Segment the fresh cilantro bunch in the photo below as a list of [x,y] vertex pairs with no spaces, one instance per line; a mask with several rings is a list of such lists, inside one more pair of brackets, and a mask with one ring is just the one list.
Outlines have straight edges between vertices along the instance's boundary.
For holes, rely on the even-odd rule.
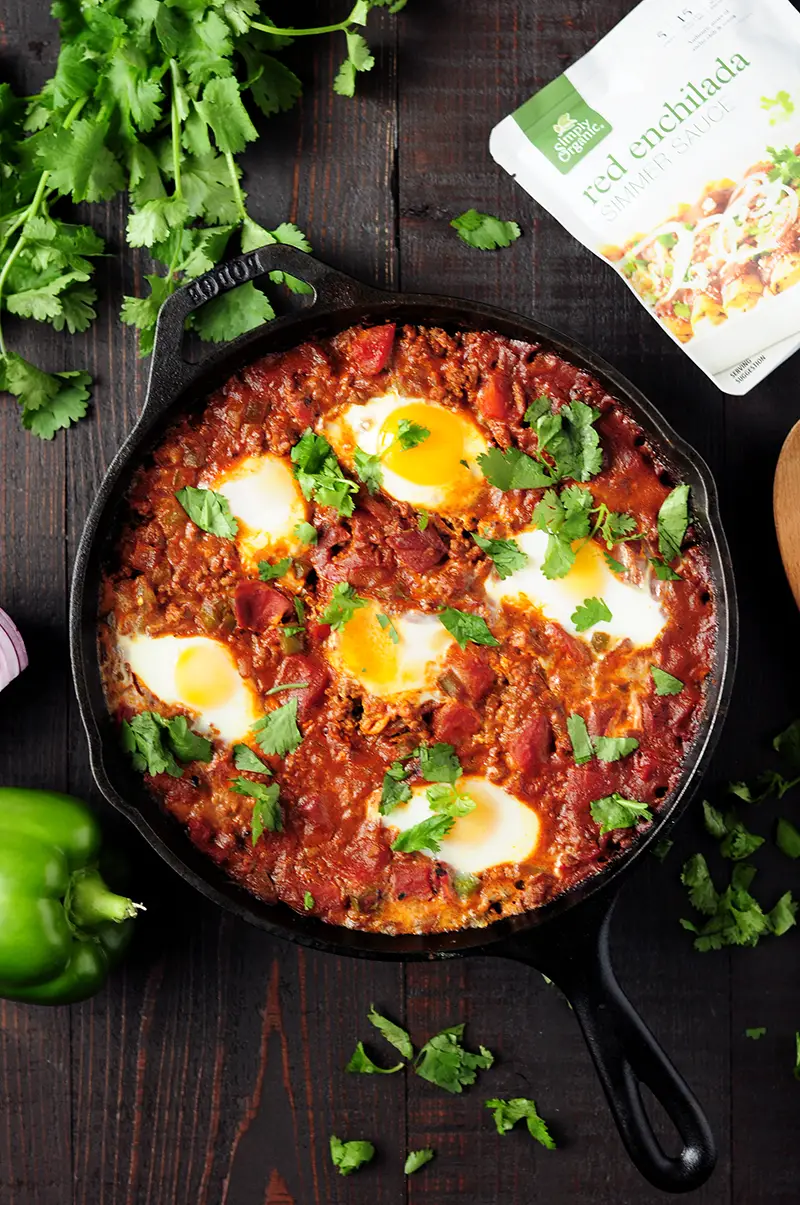
[[[254,121],[293,107],[302,92],[301,80],[279,56],[295,39],[318,34],[343,35],[347,54],[333,85],[337,94],[353,96],[357,75],[375,64],[361,31],[376,7],[398,12],[406,0],[357,0],[346,19],[324,27],[280,29],[261,11],[257,0],[97,0],[86,4],[57,0],[52,11],[61,24],[61,47],[55,72],[36,97],[17,99],[8,84],[0,84],[0,311],[77,333],[86,329],[95,317],[92,259],[104,253],[103,241],[87,226],[71,223],[53,210],[59,201],[101,203],[126,190],[131,204],[126,233],[129,246],[148,250],[157,270],[145,275],[146,294],[123,299],[121,320],[138,329],[141,354],[150,354],[159,307],[177,287],[211,269],[232,249],[246,252],[277,242],[310,251],[305,234],[289,221],[267,228],[249,213],[236,156],[260,135]],[[85,415],[91,378],[81,370],[47,374],[8,348],[0,325],[0,389],[17,397],[24,427],[46,440]],[[190,316],[189,325],[202,340],[218,342],[232,339],[275,315],[269,298],[250,281],[215,298]],[[306,293],[309,286],[285,273],[272,272],[272,282]]]

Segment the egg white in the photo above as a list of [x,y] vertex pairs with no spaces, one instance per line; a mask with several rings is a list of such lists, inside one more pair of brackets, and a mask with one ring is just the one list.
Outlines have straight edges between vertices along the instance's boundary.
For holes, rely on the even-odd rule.
[[191,726],[198,731],[219,736],[230,742],[244,739],[263,711],[254,692],[241,677],[231,654],[225,646],[208,637],[150,636],[143,634],[119,638],[118,645],[120,653],[132,672],[157,699],[170,706],[183,708],[192,714]]
[[[457,790],[476,802],[476,808],[465,816],[457,818],[451,830],[442,840],[437,859],[450,865],[458,872],[478,874],[494,866],[519,863],[528,859],[537,847],[540,828],[538,816],[529,806],[496,784],[481,776],[464,776],[457,781]],[[426,796],[427,784],[412,787],[412,796],[407,802],[394,808],[389,815],[379,817],[384,825],[403,832],[434,815]]]
[[[370,599],[365,607],[358,609],[341,629],[332,633],[326,645],[327,655],[336,669],[359,682],[368,693],[380,697],[390,697],[414,691],[424,692],[424,698],[433,698],[438,694],[437,681],[454,640],[436,616],[420,612],[385,612],[381,605]],[[384,625],[379,622],[379,615],[384,616]],[[392,628],[397,639],[392,639]]]
[[[324,428],[324,433],[340,457],[352,468],[355,449],[381,457],[382,489],[395,499],[436,512],[461,513],[487,484],[476,462],[478,456],[487,451],[488,445],[476,424],[468,415],[422,399],[389,394],[351,405]],[[398,418],[407,417],[432,432],[430,436],[415,448],[405,449],[396,444],[394,433]]]
[[251,569],[268,554],[278,557],[297,553],[303,547],[295,534],[295,526],[307,519],[308,509],[296,480],[289,459],[271,454],[246,457],[234,467],[221,473],[207,485],[227,499],[231,510],[239,525],[236,542],[242,561]]
[[[666,624],[666,616],[646,585],[636,585],[617,576],[604,561],[602,545],[592,540],[578,553],[574,567],[562,578],[549,580],[541,571],[548,543],[547,533],[530,528],[517,534],[515,540],[528,559],[527,564],[502,580],[494,570],[486,581],[486,591],[495,602],[512,601],[524,607],[527,602],[539,608],[547,618],[558,623],[568,632],[589,642],[595,632],[606,633],[615,642],[628,638],[635,647],[646,648],[653,644]],[[612,617],[583,632],[578,632],[572,620],[576,608],[593,596],[602,599],[609,608]]]

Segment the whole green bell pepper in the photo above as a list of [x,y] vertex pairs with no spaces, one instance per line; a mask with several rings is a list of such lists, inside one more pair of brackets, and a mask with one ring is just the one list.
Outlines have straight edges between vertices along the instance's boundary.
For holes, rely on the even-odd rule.
[[94,815],[82,801],[66,794],[17,788],[0,788],[0,998],[41,1003],[70,1003],[84,999],[97,992],[129,942],[138,905],[110,891],[97,868],[102,835]]

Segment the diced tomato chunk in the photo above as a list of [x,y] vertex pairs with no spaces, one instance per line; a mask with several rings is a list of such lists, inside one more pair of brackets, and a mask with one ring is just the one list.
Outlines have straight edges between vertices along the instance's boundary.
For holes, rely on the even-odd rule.
[[482,416],[488,420],[507,421],[511,413],[513,402],[513,396],[510,383],[506,377],[499,373],[494,373],[484,380],[477,392],[477,404]]
[[450,657],[450,667],[461,684],[466,695],[473,703],[479,703],[490,690],[495,680],[494,671],[484,658],[483,654],[473,647],[468,646],[465,650],[454,650]]
[[535,773],[545,764],[553,750],[553,732],[548,717],[540,712],[536,712],[514,733],[506,740],[506,747],[509,760],[514,768],[523,774],[528,775]]
[[436,740],[457,746],[474,734],[478,732],[481,726],[481,718],[479,714],[474,708],[456,700],[450,700],[436,710],[433,720],[433,729]]
[[391,357],[395,336],[396,324],[391,323],[381,326],[374,327],[363,330],[356,335],[351,346],[351,355],[365,375],[375,375],[386,368]]
[[434,872],[434,863],[426,857],[402,857],[395,855],[392,864],[392,887],[396,897],[430,900],[435,893]]
[[446,545],[434,529],[418,530],[410,529],[394,532],[387,537],[387,541],[401,563],[414,572],[424,573],[440,563],[447,552]]
[[309,621],[307,625],[307,632],[310,640],[314,643],[322,643],[327,639],[331,631],[331,625],[320,623],[313,621]]
[[307,683],[305,688],[292,691],[281,692],[281,699],[285,702],[294,697],[298,698],[298,715],[301,720],[305,720],[323,698],[329,678],[329,672],[327,664],[314,654],[297,653],[284,658],[278,673],[275,685],[281,685],[297,682]]
[[280,622],[292,609],[292,603],[284,594],[267,583],[254,580],[246,580],[238,584],[235,595],[235,605],[237,621],[240,627],[260,632],[264,631]]

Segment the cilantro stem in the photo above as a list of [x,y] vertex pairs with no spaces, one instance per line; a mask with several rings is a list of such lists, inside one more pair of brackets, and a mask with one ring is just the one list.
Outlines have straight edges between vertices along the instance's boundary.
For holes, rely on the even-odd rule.
[[177,92],[180,86],[177,65],[174,59],[170,59],[170,69],[172,80],[171,113],[171,134],[174,187],[174,196],[182,200],[181,165],[181,125],[177,102]]
[[316,35],[340,32],[345,32],[353,20],[353,16],[361,6],[358,2],[344,21],[334,24],[309,28],[281,28],[256,22],[251,22],[250,27],[277,36],[295,37]]
[[246,221],[248,216],[237,174],[234,158],[232,153],[229,151],[225,153],[225,158],[228,169],[236,207],[242,222]]

